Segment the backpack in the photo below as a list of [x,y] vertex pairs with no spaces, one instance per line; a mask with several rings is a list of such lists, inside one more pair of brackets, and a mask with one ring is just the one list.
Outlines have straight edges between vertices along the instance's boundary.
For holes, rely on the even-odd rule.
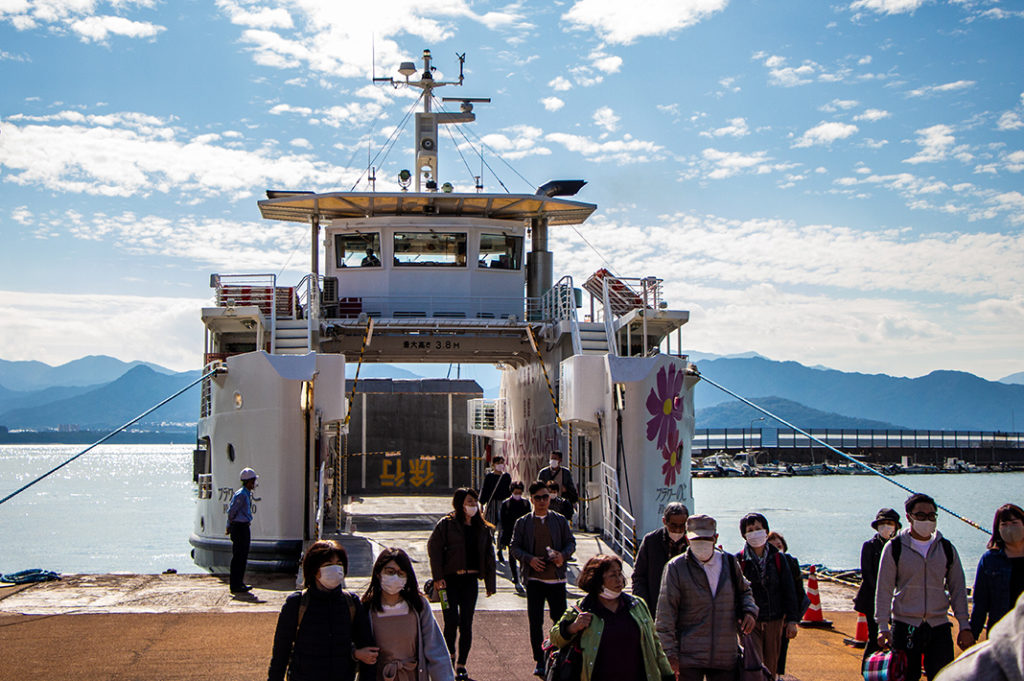
[[[311,598],[308,588],[302,592],[300,601],[295,630],[292,642],[292,648],[289,657],[288,669],[291,670],[291,660],[294,654],[294,648],[297,638],[298,631],[305,613],[308,607]],[[355,629],[356,595],[353,593],[342,591],[342,595],[347,604],[350,618],[350,625]]]

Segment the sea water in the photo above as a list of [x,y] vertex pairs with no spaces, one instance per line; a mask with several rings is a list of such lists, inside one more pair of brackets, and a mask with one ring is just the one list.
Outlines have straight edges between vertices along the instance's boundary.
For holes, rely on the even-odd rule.
[[[196,492],[192,477],[191,445],[102,445],[0,506],[0,573],[38,567],[66,573],[156,573],[172,568],[180,572],[201,572],[191,560],[188,538],[192,530]],[[819,563],[835,568],[859,568],[860,545],[874,534],[869,525],[879,507],[890,506],[902,514],[907,492],[875,476],[815,476],[811,477],[694,479],[694,512],[712,515],[719,523],[720,543],[733,552],[743,547],[737,522],[746,512],[760,512],[786,537],[791,553],[805,563]],[[895,478],[902,484],[935,497],[938,502],[990,529],[994,510],[1007,501],[1024,506],[1024,473],[985,473],[957,475],[905,475]],[[81,445],[0,446],[0,498],[81,451]],[[970,583],[988,535],[940,511],[938,528],[958,548]]]

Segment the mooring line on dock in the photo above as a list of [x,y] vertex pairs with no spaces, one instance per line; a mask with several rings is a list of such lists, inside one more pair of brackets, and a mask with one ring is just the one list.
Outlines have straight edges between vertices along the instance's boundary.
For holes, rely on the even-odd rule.
[[62,468],[99,445],[126,429],[165,404],[176,398],[202,381],[216,374],[226,372],[226,368],[221,365],[204,374],[175,393],[166,398],[90,445],[86,448],[57,466],[1,499],[0,504],[4,503]]
[[[695,376],[753,408],[783,424],[819,444],[843,458],[848,460],[869,472],[912,494],[916,494],[916,491],[833,446],[771,412],[707,377],[695,369],[687,369],[688,374]],[[936,507],[990,536],[990,531],[973,521],[936,502]]]

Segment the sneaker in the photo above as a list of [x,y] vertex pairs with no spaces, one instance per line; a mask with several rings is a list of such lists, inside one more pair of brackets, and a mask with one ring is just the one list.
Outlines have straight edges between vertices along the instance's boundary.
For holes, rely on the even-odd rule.
[[469,676],[467,670],[463,667],[457,669],[455,677],[456,681],[470,681]]
[[522,584],[518,582],[515,582],[515,590],[518,595],[522,596],[526,596],[526,591]]
[[246,593],[251,591],[253,587],[249,585],[242,585],[241,587],[229,589],[232,594],[237,594]]
[[541,678],[542,680],[545,676],[545,671],[543,666],[537,665],[533,672],[533,675]]

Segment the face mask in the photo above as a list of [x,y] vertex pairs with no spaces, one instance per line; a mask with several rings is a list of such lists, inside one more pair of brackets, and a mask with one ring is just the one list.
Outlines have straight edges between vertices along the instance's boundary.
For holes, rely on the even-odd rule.
[[406,578],[399,575],[381,575],[380,579],[382,591],[390,595],[395,595],[401,592],[401,590],[406,586]]
[[937,525],[936,521],[922,521],[914,519],[911,521],[913,530],[920,536],[925,536],[929,537],[934,534]]
[[465,505],[464,510],[467,517],[472,517],[476,515],[479,509],[478,505],[472,504],[474,505]]
[[1020,525],[1008,525],[1004,526],[1000,526],[999,533],[1005,543],[1015,544],[1024,540],[1024,526]]
[[556,459],[549,459],[549,464],[552,469],[557,469],[560,465],[560,461]]
[[752,548],[759,548],[764,546],[767,542],[767,530],[755,530],[757,531],[752,531],[746,534],[746,541]]
[[877,528],[877,532],[883,539],[888,540],[894,535],[896,530],[895,525],[886,523],[884,524],[879,524]]
[[670,531],[667,533],[670,539],[673,543],[678,542],[685,536],[685,532],[672,532]]
[[604,587],[600,595],[603,598],[607,600],[613,600],[618,598],[621,594],[623,590],[612,590]]
[[512,498],[516,500],[517,501],[521,501],[522,499],[522,493],[517,491],[512,493]]
[[325,565],[319,569],[317,578],[320,584],[328,589],[335,589],[343,584],[345,575],[343,566],[339,565]]
[[493,467],[495,471],[501,473],[505,472],[506,468],[506,464],[497,464]]
[[712,556],[714,552],[714,544],[713,540],[703,540],[693,539],[690,544],[690,550],[693,554],[695,558],[701,562],[707,562]]

